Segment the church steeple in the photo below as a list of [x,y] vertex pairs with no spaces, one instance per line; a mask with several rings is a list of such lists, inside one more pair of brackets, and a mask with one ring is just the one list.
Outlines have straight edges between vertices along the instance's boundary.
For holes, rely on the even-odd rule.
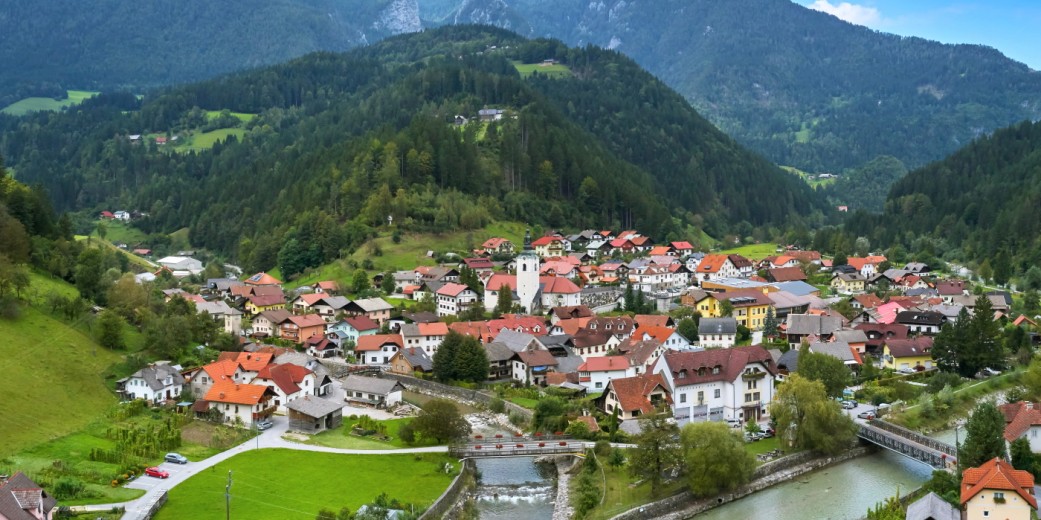
[[530,229],[526,229],[524,240],[523,251],[530,251],[532,250]]

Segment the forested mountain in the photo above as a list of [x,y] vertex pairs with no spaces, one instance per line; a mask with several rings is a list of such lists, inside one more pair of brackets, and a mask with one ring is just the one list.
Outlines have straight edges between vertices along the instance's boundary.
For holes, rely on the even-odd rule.
[[[24,182],[45,186],[60,209],[97,210],[118,207],[141,209],[151,215],[140,223],[148,232],[190,228],[191,244],[223,252],[253,267],[266,268],[285,257],[304,267],[327,261],[360,244],[391,214],[403,229],[477,229],[493,219],[507,218],[552,226],[631,226],[657,237],[689,237],[690,225],[716,235],[731,232],[750,234],[753,226],[822,222],[824,203],[803,183],[741,147],[702,118],[679,96],[621,54],[597,49],[573,50],[554,40],[527,41],[512,33],[485,26],[455,26],[392,38],[345,54],[318,53],[284,64],[176,88],[140,101],[131,95],[102,95],[64,113],[39,113],[22,118],[0,117],[0,150]],[[205,151],[177,150],[173,139],[212,123],[204,110],[254,113],[241,140],[235,135]],[[518,70],[518,63],[539,63],[557,59],[553,79],[536,71],[525,80]],[[480,123],[475,116],[483,107],[505,110],[501,120]],[[153,136],[169,137],[171,145],[156,146]],[[468,124],[456,125],[456,114],[472,118]],[[130,140],[129,135],[144,135],[143,143]]]
[[887,199],[884,215],[853,218],[847,225],[851,234],[869,236],[873,244],[901,243],[906,247],[919,236],[934,240],[936,254],[946,253],[947,257],[988,265],[980,271],[991,271],[996,279],[1003,280],[1041,262],[1041,221],[1036,217],[1041,204],[1041,123],[1022,123],[977,140],[945,159],[912,172],[894,185]]
[[27,95],[62,95],[65,89],[110,89],[117,86],[135,89],[200,80],[236,70],[281,62],[317,50],[344,50],[399,33],[417,31],[421,26],[415,0],[263,0],[222,2],[191,0],[172,2],[129,2],[122,0],[95,0],[87,4],[72,0],[5,0],[0,16],[0,70],[4,71],[0,86],[0,106]]
[[834,183],[822,189],[825,194],[834,205],[847,205],[851,211],[864,210],[877,213],[882,211],[890,187],[907,173],[907,169],[901,161],[891,156],[880,156],[860,167],[848,171]]
[[[1041,115],[1041,75],[987,47],[975,45],[949,45],[877,32],[783,0],[656,0],[652,2],[565,0],[456,0],[485,22],[495,23],[495,13],[512,13],[502,24],[518,27],[514,12],[524,17],[533,28],[532,34],[555,37],[573,45],[593,44],[622,51],[687,98],[701,113],[730,135],[776,162],[811,172],[837,172],[862,165],[880,155],[891,155],[913,168],[943,157],[982,134]],[[446,0],[419,0],[421,13],[429,3],[432,10],[444,11]]]

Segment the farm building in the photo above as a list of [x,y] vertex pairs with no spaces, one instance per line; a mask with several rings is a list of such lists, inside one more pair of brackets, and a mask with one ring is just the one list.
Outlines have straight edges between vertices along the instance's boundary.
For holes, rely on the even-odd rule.
[[289,430],[313,434],[338,427],[342,422],[342,404],[313,396],[305,396],[289,402],[285,405],[288,411],[289,425]]

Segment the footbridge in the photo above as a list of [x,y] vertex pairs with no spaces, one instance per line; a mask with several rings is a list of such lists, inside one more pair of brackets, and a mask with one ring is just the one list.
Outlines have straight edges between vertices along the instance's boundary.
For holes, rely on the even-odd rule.
[[463,443],[453,445],[449,447],[450,455],[460,458],[521,457],[561,454],[582,454],[588,446],[586,442],[563,436],[500,436],[485,438],[476,438]]
[[881,447],[926,464],[938,469],[949,469],[956,464],[956,450],[954,446],[882,420],[875,419],[859,424],[858,437]]

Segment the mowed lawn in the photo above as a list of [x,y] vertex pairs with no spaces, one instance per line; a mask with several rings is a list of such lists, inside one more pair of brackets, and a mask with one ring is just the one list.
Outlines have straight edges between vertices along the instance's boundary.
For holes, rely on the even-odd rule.
[[12,321],[0,319],[0,376],[0,440],[0,458],[16,453],[26,448],[78,431],[94,420],[117,401],[114,394],[109,390],[100,374],[119,361],[119,356],[98,345],[88,336],[32,307],[22,306],[20,319]]
[[549,64],[538,63],[526,64],[515,61],[512,63],[524,79],[537,71],[540,75],[546,75],[550,77],[566,77],[571,75],[570,69],[565,65],[559,63]]
[[[313,519],[321,508],[339,511],[343,506],[355,511],[382,493],[418,507],[427,507],[443,493],[459,470],[459,462],[443,454],[349,455],[276,449],[244,452],[192,477],[169,491],[169,500],[156,515],[156,520],[205,519],[221,520],[225,518],[225,491],[229,469],[232,473],[231,502],[232,517],[255,520]],[[449,475],[442,471],[445,463],[452,463],[453,471]]]
[[776,252],[777,244],[771,243],[762,243],[760,244],[752,244],[730,249],[720,251],[720,254],[738,254],[752,260],[760,260],[767,257],[779,254]]
[[31,97],[20,100],[4,108],[1,112],[8,115],[19,116],[38,111],[57,111],[63,108],[81,103],[83,101],[98,94],[98,92],[90,91],[67,90],[68,97],[63,100],[56,100],[52,98],[40,97]]
[[197,134],[190,137],[187,143],[175,147],[175,151],[184,152],[195,150],[206,150],[211,148],[218,142],[223,142],[227,140],[229,136],[234,135],[239,142],[245,137],[246,130],[239,128],[225,128]]

